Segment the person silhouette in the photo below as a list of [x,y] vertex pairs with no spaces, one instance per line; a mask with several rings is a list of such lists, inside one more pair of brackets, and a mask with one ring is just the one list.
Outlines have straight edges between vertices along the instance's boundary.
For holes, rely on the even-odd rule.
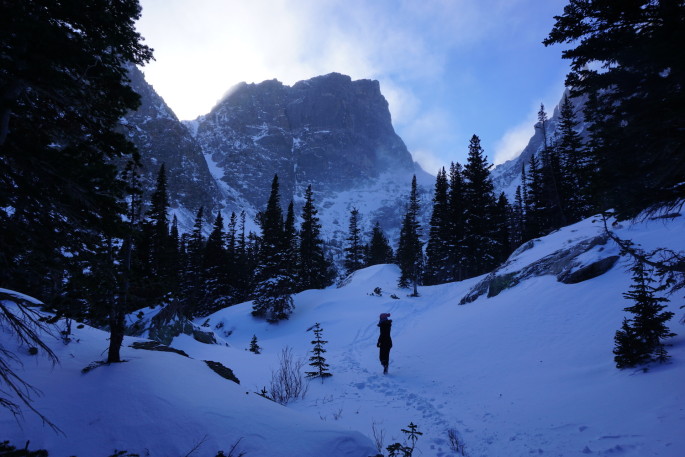
[[389,356],[390,350],[392,347],[392,340],[390,334],[392,322],[389,318],[391,314],[389,313],[380,313],[378,326],[380,330],[380,334],[378,339],[377,346],[379,349],[379,356],[380,362],[384,368],[383,374],[388,374]]

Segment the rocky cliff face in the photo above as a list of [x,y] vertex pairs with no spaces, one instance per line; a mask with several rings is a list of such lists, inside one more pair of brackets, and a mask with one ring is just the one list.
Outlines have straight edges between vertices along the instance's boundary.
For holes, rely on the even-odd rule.
[[124,120],[130,140],[136,145],[141,155],[143,167],[142,171],[145,188],[149,190],[154,189],[157,175],[162,164],[165,164],[171,207],[182,208],[194,213],[201,205],[210,210],[219,204],[221,197],[219,190],[209,170],[201,149],[185,125],[180,122],[164,101],[145,80],[143,75],[137,68],[133,67],[128,70],[132,88],[141,96],[141,107],[135,112],[129,113]]
[[141,152],[145,185],[151,192],[161,163],[166,164],[170,200],[183,230],[189,230],[198,207],[205,206],[208,224],[219,210],[228,218],[231,211],[246,211],[250,227],[254,215],[265,207],[274,173],[278,174],[283,207],[293,198],[298,215],[305,190],[311,183],[325,238],[333,240],[331,246],[341,244],[346,235],[350,209],[357,207],[362,215],[361,227],[368,230],[378,219],[392,240],[397,237],[413,173],[426,191],[432,188],[435,179],[414,163],[405,145],[393,129],[387,103],[376,80],[352,81],[350,77],[334,73],[299,82],[290,87],[275,80],[254,84],[240,83],[209,113],[193,121],[181,123],[157,93],[145,81],[141,72],[133,67],[130,71],[131,85],[142,97],[142,107],[124,119],[130,137]]
[[291,87],[274,80],[253,84],[240,84],[208,114],[196,120],[196,137],[205,155],[218,171],[215,175],[224,185],[237,191],[243,198],[256,207],[263,206],[268,196],[273,175],[278,173],[282,199],[286,202],[299,195],[309,185],[326,195],[368,183],[382,174],[393,170],[411,172],[415,167],[410,154],[392,126],[387,102],[381,94],[378,82],[367,80],[352,81],[348,76],[333,73],[300,82]]

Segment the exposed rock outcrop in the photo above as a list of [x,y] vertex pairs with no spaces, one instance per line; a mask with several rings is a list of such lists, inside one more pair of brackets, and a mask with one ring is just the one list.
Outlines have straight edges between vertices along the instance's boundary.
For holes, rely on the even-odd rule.
[[474,301],[481,296],[493,297],[505,290],[515,286],[526,279],[538,276],[553,275],[560,283],[573,284],[588,280],[604,274],[612,268],[620,257],[608,251],[606,256],[589,260],[581,258],[581,256],[599,246],[601,252],[609,240],[608,235],[602,234],[578,242],[566,248],[560,249],[533,262],[520,269],[512,271],[511,265],[516,258],[526,251],[533,248],[536,240],[532,240],[524,244],[511,255],[510,260],[479,282],[460,300],[460,304],[466,304]]

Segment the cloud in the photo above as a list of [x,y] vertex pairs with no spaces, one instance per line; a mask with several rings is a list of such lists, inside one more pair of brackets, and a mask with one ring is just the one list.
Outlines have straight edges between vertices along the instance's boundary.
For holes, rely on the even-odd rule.
[[499,139],[495,145],[495,150],[493,162],[496,165],[518,157],[528,143],[534,132],[534,126],[537,111],[532,116],[528,116],[526,120],[506,131],[503,136]]

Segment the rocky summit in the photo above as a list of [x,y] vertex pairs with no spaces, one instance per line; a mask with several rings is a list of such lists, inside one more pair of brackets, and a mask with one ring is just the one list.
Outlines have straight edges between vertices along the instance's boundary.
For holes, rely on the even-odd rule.
[[[346,229],[351,207],[357,207],[364,217],[362,226],[369,229],[377,219],[391,235],[399,229],[404,199],[408,193],[412,175],[416,174],[420,185],[427,189],[432,187],[434,178],[415,164],[403,141],[394,131],[387,102],[381,93],[378,81],[358,80],[336,73],[320,76],[288,86],[274,79],[255,84],[239,83],[207,114],[192,121],[181,122],[136,68],[130,68],[131,85],[141,96],[141,107],[123,120],[128,134],[141,153],[145,186],[150,191],[154,188],[156,173],[165,163],[171,204],[183,230],[189,229],[197,209],[203,205],[206,215],[245,211],[249,222],[256,213],[264,208],[269,195],[274,174],[279,176],[281,200],[284,208],[292,198],[298,211],[306,188],[311,184],[327,238],[338,238]],[[366,198],[370,192],[375,199]]]
[[333,73],[287,86],[276,80],[265,81],[258,84],[239,84],[208,114],[196,120],[196,137],[206,157],[220,173],[216,176],[224,185],[236,189],[251,205],[262,206],[266,200],[273,175],[278,173],[283,201],[287,201],[311,184],[314,189],[326,193],[344,190],[376,178],[382,173],[394,170],[410,171],[414,169],[412,158],[403,142],[393,129],[387,102],[381,93],[378,81],[364,80],[352,81],[349,76]]

